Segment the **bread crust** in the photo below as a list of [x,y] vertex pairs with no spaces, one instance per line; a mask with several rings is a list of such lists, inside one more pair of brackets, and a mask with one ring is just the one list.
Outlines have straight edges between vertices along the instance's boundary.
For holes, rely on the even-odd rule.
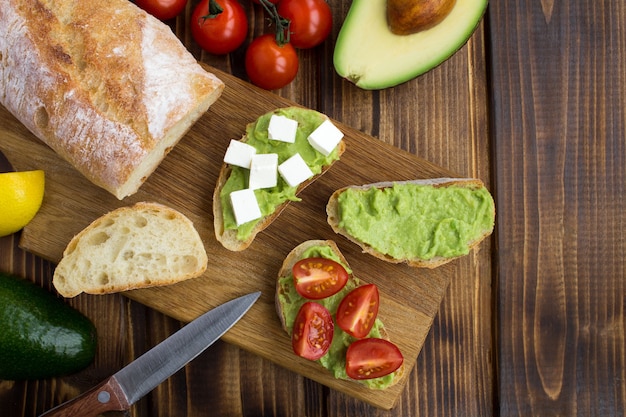
[[[224,227],[223,208],[220,195],[223,188],[230,175],[232,169],[229,165],[224,163],[221,168],[214,192],[213,199],[214,228],[216,239],[227,249],[234,251],[242,251],[249,247],[254,240],[257,234],[269,226],[291,202],[288,200],[278,206],[274,212],[260,220],[256,225],[248,238],[242,241],[237,238],[237,230],[226,230]],[[308,186],[329,170],[336,161],[329,165],[323,166],[321,172],[305,181],[300,184],[297,189],[296,194],[297,195]],[[343,140],[337,145],[338,156],[340,156],[345,152],[346,146]],[[247,142],[247,136],[245,133],[239,141]],[[254,121],[247,126],[254,125]]]
[[[356,238],[339,226],[340,218],[338,207],[338,201],[339,195],[347,189],[367,190],[374,187],[381,189],[390,187],[397,184],[409,183],[423,185],[430,185],[436,188],[455,186],[465,187],[473,189],[484,188],[484,184],[481,180],[473,178],[444,178],[423,179],[404,181],[388,181],[362,185],[354,185],[343,187],[335,191],[330,197],[326,207],[327,217],[327,221],[335,233],[342,235],[350,241],[360,246],[363,252],[371,255],[386,262],[395,263],[405,263],[413,267],[432,269],[450,262],[462,256],[448,257],[435,257],[427,260],[418,258],[406,259],[398,259],[382,253]],[[486,230],[476,239],[469,244],[470,250],[476,247],[488,236],[493,232],[493,224],[492,227]],[[495,206],[493,214],[495,219]]]
[[0,13],[0,102],[37,137],[49,146],[92,182],[122,199],[136,191],[195,122],[221,94],[224,84],[216,77],[203,69],[166,25],[126,0],[95,1],[6,0]]
[[[321,246],[329,247],[339,258],[343,264],[349,266],[349,264],[337,245],[333,240],[308,240],[300,244],[289,252],[282,264],[277,276],[275,296],[275,306],[277,314],[281,323],[281,327],[287,334],[291,334],[286,325],[286,319],[283,307],[280,301],[279,295],[284,294],[286,290],[280,284],[280,278],[284,277],[290,274],[293,267],[302,257],[305,252],[312,247]],[[404,373],[405,368],[404,363],[399,369],[394,372],[395,376],[391,385],[395,385],[400,379]],[[390,337],[383,325],[380,329],[381,338],[390,341]],[[353,274],[349,274],[349,280],[356,280]],[[365,283],[359,280],[361,286]]]

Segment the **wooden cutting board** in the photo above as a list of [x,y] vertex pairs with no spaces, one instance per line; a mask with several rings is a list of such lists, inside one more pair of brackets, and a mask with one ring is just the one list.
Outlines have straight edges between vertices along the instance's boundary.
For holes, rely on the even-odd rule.
[[[243,252],[231,252],[223,248],[213,236],[212,195],[223,156],[230,139],[240,139],[247,124],[262,114],[277,108],[295,104],[272,93],[259,89],[228,74],[208,67],[227,84],[223,95],[193,127],[136,194],[121,201],[89,182],[25,129],[4,107],[0,106],[0,148],[16,170],[43,169],[46,174],[46,190],[43,204],[35,219],[23,230],[21,245],[24,249],[57,263],[70,239],[92,221],[107,211],[139,201],[160,201],[190,216],[204,241],[209,258],[208,269],[203,276],[173,286],[136,290],[125,293],[128,297],[181,321],[190,321],[205,311],[238,296],[255,291],[262,291],[262,296],[245,317],[224,336],[224,340],[334,389],[355,397],[380,408],[389,409],[394,406],[416,361],[448,285],[454,263],[432,270],[415,269],[383,262],[361,252],[359,248],[333,232],[326,222],[325,205],[331,193],[342,186],[382,181],[451,176],[449,171],[335,121],[345,135],[347,149],[341,160],[328,172],[301,193],[302,202],[294,203]],[[400,348],[405,358],[406,371],[399,383],[383,391],[371,391],[354,382],[336,380],[315,363],[296,357],[291,350],[290,338],[282,331],[274,306],[274,291],[277,272],[286,254],[301,242],[311,239],[332,239],[336,241],[357,276],[364,281],[378,284],[381,295],[380,316],[393,340]]]

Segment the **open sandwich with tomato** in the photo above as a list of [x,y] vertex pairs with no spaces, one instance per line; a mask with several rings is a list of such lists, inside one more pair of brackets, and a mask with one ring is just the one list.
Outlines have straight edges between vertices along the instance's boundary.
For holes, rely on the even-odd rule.
[[316,361],[336,378],[356,381],[372,389],[385,389],[397,382],[404,370],[402,354],[396,345],[392,343],[378,314],[379,304],[379,293],[375,284],[366,284],[354,276],[346,260],[332,240],[311,240],[302,243],[291,251],[284,261],[278,276],[275,298],[276,308],[284,330],[291,336],[294,353],[306,359]]
[[214,228],[217,240],[226,248],[233,251],[245,250],[259,233],[270,225],[291,201],[300,201],[298,194],[331,167],[345,151],[344,135],[326,115],[313,110],[296,107],[285,107],[265,114],[247,126],[245,134],[241,140],[231,140],[225,154],[213,198]]

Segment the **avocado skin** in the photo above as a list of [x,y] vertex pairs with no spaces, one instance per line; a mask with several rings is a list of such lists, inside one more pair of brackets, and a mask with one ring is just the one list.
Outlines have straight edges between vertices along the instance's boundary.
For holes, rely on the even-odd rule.
[[25,380],[42,379],[70,374],[87,367],[94,359],[97,342],[96,328],[89,319],[54,295],[31,282],[15,276],[0,272],[0,380]]

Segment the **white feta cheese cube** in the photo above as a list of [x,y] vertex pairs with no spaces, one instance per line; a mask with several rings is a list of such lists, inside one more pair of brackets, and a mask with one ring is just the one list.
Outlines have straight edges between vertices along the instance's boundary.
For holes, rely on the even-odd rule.
[[328,118],[309,135],[308,140],[311,146],[319,152],[326,156],[332,152],[342,139],[344,135]]
[[249,169],[252,157],[256,154],[256,149],[252,146],[240,141],[235,140],[231,140],[224,157],[224,162],[231,165],[234,165]]
[[236,222],[238,226],[247,222],[261,218],[262,214],[255,195],[254,190],[248,189],[241,189],[243,190],[233,191],[230,195],[230,199]]
[[291,157],[278,166],[278,170],[282,177],[290,187],[295,187],[306,180],[313,176],[313,173],[300,154],[296,153]]
[[278,154],[257,154],[252,157],[252,160],[250,165],[249,188],[252,189],[270,188],[277,185],[277,178]]
[[296,120],[290,119],[284,116],[276,115],[272,115],[269,122],[268,131],[268,137],[273,140],[284,141],[282,142],[293,143],[295,142],[296,134],[298,123]]

